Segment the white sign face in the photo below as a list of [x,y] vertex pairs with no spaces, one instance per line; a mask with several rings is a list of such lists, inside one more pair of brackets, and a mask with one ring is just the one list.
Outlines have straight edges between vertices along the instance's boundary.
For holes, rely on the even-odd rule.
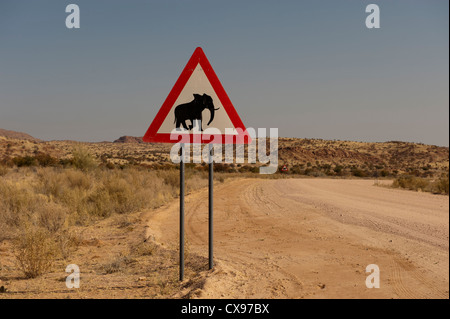
[[193,143],[238,144],[251,144],[251,138],[205,55],[201,48],[197,48],[194,52],[147,131],[143,138],[144,142],[169,143],[178,143],[180,134],[190,135],[189,140]]
[[[179,106],[180,111],[176,113],[183,118],[178,118],[179,127],[183,129],[183,121],[189,130],[194,124],[193,121],[195,119],[199,120],[196,112],[200,111],[201,115],[201,121],[202,129],[211,128],[216,128],[225,133],[225,128],[235,128],[211,84],[208,79],[200,64],[197,64],[196,68],[187,82],[177,99],[158,131],[158,133],[171,133],[173,129],[177,127],[177,122],[175,113],[175,109]],[[198,96],[199,103],[194,102],[196,98],[194,94],[200,95]],[[215,116],[208,126],[212,113]],[[210,104],[211,100],[204,96],[204,94],[212,98],[212,104]]]

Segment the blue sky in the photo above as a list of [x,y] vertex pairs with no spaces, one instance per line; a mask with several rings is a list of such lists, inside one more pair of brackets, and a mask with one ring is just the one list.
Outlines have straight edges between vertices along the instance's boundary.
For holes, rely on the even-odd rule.
[[[280,136],[366,141],[399,140],[449,146],[449,31],[448,1],[360,1],[354,0],[312,1],[124,1],[47,0],[33,1],[0,1],[0,128],[22,131],[44,140],[65,139],[88,141],[113,140],[123,135],[143,136],[197,45],[202,47],[245,125],[249,127],[278,127]],[[71,3],[79,5],[81,13],[81,29],[67,29],[65,7]],[[365,8],[370,2],[380,6],[381,29],[367,29]]]

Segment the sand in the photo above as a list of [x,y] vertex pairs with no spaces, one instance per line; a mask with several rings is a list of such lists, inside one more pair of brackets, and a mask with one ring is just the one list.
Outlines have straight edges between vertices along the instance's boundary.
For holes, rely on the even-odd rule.
[[[449,198],[445,196],[375,186],[373,180],[307,179],[238,179],[216,184],[214,190],[214,270],[204,272],[205,283],[190,296],[196,298],[449,298]],[[187,252],[208,257],[208,194],[206,189],[186,196],[186,230]],[[164,245],[177,245],[179,233],[179,208],[176,200],[170,205],[148,213],[148,234]],[[380,271],[380,288],[366,288],[366,266],[376,264]]]

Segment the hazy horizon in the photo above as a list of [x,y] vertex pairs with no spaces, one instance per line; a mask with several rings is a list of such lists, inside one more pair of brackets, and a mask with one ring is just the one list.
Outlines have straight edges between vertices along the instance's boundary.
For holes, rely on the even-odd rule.
[[[310,138],[332,140],[372,142],[402,141],[449,147],[449,62],[448,1],[410,1],[406,2],[378,1],[243,1],[212,2],[208,1],[95,1],[78,0],[70,2],[52,0],[41,2],[17,0],[0,2],[0,38],[2,45],[0,64],[0,128],[26,133],[43,140],[70,140],[91,142],[112,141],[122,136],[143,136],[196,47],[202,47],[246,127],[261,128],[278,127],[280,137]],[[381,15],[381,29],[367,29],[365,7],[371,3],[379,4]],[[81,29],[67,29],[65,7],[70,3],[79,5],[81,13]]]
[[[400,142],[411,143],[442,147],[450,147],[447,145],[428,144],[426,143],[416,142],[396,140],[376,141],[371,141],[353,140],[345,139],[325,138],[305,137],[283,136],[279,136],[279,138],[284,138],[288,139],[290,138],[303,139],[322,140],[329,141],[350,142],[373,143],[379,143]],[[126,136],[135,138],[142,138],[142,136],[137,136],[129,135],[125,134],[111,139],[107,139],[99,141],[73,140],[75,139],[47,139],[45,140],[22,131],[14,131],[14,132],[24,133],[30,135],[35,138],[39,139],[45,142],[60,141],[69,141],[85,143],[101,143],[103,142],[108,143],[112,143],[122,137]],[[0,127],[0,129],[5,129],[3,128]],[[12,131],[14,130],[10,130],[8,131]]]

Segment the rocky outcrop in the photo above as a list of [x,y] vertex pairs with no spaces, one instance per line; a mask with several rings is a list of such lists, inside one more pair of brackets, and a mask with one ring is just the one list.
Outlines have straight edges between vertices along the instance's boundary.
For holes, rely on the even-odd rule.
[[18,132],[9,130],[1,129],[0,127],[0,136],[3,136],[10,139],[25,140],[33,141],[37,142],[41,142],[42,140],[36,138],[28,134],[22,132]]
[[115,143],[143,143],[142,137],[124,136],[123,136],[118,139],[113,142]]

